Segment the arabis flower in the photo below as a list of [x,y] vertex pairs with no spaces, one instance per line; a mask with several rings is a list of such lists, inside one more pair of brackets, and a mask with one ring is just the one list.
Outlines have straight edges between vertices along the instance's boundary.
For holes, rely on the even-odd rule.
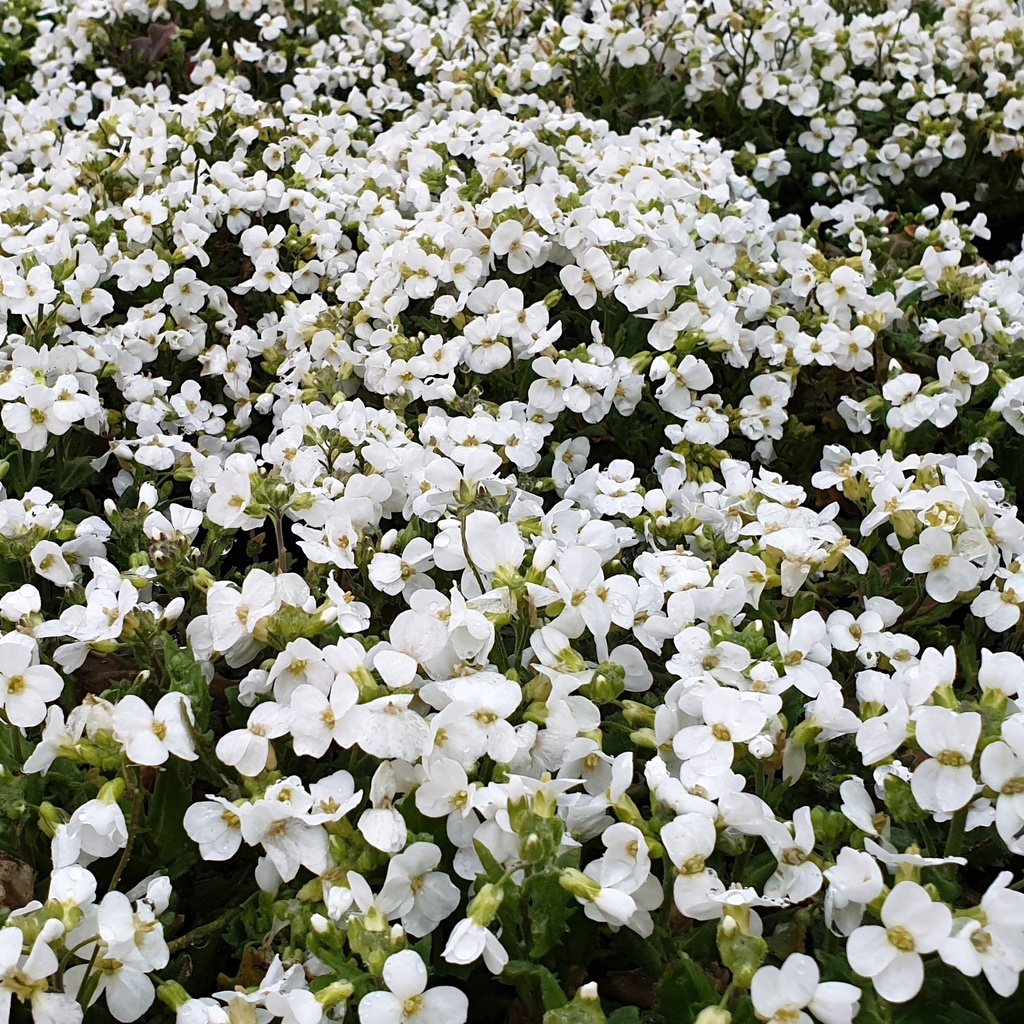
[[932,811],[949,812],[956,811],[970,802],[974,795],[975,785],[971,764],[981,731],[982,719],[977,712],[958,713],[940,706],[927,706],[916,712],[916,740],[923,750],[932,756],[915,769],[911,783],[914,796],[922,808]]
[[383,967],[383,980],[389,990],[372,992],[363,997],[358,1006],[360,1024],[464,1024],[468,1014],[468,1000],[464,993],[453,987],[443,985],[426,992],[427,978],[426,967],[418,954],[412,950],[402,950],[389,957]]
[[825,1024],[851,1024],[859,1009],[860,991],[856,986],[842,982],[820,982],[819,965],[809,956],[794,952],[785,961],[780,969],[769,965],[761,967],[754,976],[750,990],[755,1012],[758,1018],[771,1024],[810,1024],[810,1018],[803,1012],[805,1008]]
[[926,573],[925,588],[929,596],[938,603],[952,602],[961,593],[972,590],[981,580],[982,570],[954,551],[953,537],[945,530],[939,527],[926,527],[918,537],[918,543],[903,552],[903,563],[909,571],[917,574]]
[[164,695],[152,711],[142,699],[134,695],[126,695],[115,706],[113,723],[115,737],[124,747],[126,756],[135,764],[156,766],[164,763],[170,754],[191,761],[197,758],[192,737],[194,718],[189,700],[181,693],[172,692]]
[[952,925],[952,916],[946,904],[935,903],[924,888],[912,881],[901,881],[890,891],[881,910],[882,925],[865,925],[855,930],[847,942],[847,959],[855,972],[871,979],[878,994],[892,1003],[907,1002],[919,992],[924,979],[923,954],[934,952],[949,936]]

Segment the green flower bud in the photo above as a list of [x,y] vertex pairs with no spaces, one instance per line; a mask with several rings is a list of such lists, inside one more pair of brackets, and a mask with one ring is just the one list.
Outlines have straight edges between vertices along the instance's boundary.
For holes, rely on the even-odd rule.
[[645,728],[653,728],[655,723],[655,709],[639,702],[625,699],[622,703],[623,716],[626,722],[631,726]]
[[484,927],[488,927],[496,916],[504,897],[502,888],[492,883],[486,883],[470,902],[467,909],[467,915],[475,923]]
[[177,1013],[191,998],[187,991],[179,984],[173,981],[166,981],[157,987],[156,993],[161,1002]]
[[48,801],[44,801],[39,807],[39,814],[38,823],[41,830],[51,839],[55,836],[57,827],[66,824],[70,819],[68,813],[56,807]]
[[562,871],[559,877],[559,884],[567,891],[579,898],[592,902],[597,899],[601,891],[601,885],[578,869],[568,868]]
[[590,682],[580,687],[580,693],[599,705],[607,704],[617,699],[624,690],[625,667],[610,662],[606,662],[599,665]]
[[103,803],[109,805],[115,803],[124,795],[125,789],[125,782],[123,778],[118,777],[105,783],[101,788],[98,795],[98,799]]
[[316,993],[316,998],[319,1004],[326,1010],[348,1000],[352,995],[354,991],[353,985],[347,982],[337,981]]
[[208,592],[212,587],[216,581],[212,574],[204,568],[199,568],[192,574],[191,581],[193,586],[202,593]]

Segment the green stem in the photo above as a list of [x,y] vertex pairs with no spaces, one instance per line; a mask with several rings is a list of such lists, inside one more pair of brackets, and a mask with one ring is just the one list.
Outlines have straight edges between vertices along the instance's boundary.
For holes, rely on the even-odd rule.
[[466,530],[466,515],[460,516],[460,529],[462,546],[467,563],[471,569],[480,589],[481,594],[487,593],[487,589],[484,585],[483,580],[469,553]]
[[945,850],[945,857],[958,856],[962,850],[968,811],[968,807],[966,806],[955,812],[952,819],[950,831]]
[[282,515],[276,514],[272,516],[274,524],[277,547],[278,551],[275,568],[275,575],[279,575],[283,573],[287,572],[287,553],[284,536]]
[[135,840],[142,814],[144,798],[144,792],[140,786],[136,786],[133,795],[133,806],[131,818],[128,827],[128,837],[123,852],[108,886],[108,893],[115,890],[131,858]]
[[721,998],[719,1006],[723,1008],[726,1008],[735,990],[737,984],[735,978],[732,978]]
[[222,929],[244,910],[247,905],[255,898],[256,893],[252,893],[241,905],[232,908],[213,920],[190,931],[184,935],[168,943],[168,950],[172,955],[185,949],[196,941],[214,934]]

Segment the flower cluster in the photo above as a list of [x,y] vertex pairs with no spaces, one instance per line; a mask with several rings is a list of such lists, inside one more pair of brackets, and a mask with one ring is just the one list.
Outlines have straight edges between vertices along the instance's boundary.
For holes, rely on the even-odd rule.
[[919,10],[909,4],[421,2],[11,0],[0,28],[0,650],[0,1021],[17,1008],[41,1024],[150,1021],[447,1024],[507,1018],[548,1024],[669,1022],[910,1020],[970,1006],[1012,1015],[1024,960],[1024,694],[1024,474],[1024,257],[996,258],[1024,156],[1021,14],[1002,0],[951,0]]

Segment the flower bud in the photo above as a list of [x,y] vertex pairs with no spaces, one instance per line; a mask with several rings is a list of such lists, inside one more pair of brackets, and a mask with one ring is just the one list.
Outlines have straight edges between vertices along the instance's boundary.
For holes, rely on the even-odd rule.
[[623,716],[629,726],[645,728],[653,728],[655,723],[655,709],[639,702],[625,699],[622,703]]
[[209,591],[216,581],[210,572],[204,568],[199,568],[192,574],[191,581],[194,587],[201,592],[205,593]]
[[567,891],[579,898],[592,902],[596,900],[601,893],[601,885],[578,869],[568,868],[562,871],[559,877],[559,884]]
[[352,996],[354,989],[352,983],[341,981],[337,981],[320,990],[315,994],[318,1002],[324,1009],[330,1009],[338,1004],[346,1001]]
[[156,992],[158,999],[172,1010],[176,1012],[182,1009],[191,999],[187,991],[179,983],[172,981],[167,981],[159,985]]
[[503,891],[499,886],[487,882],[470,902],[467,908],[467,915],[474,923],[485,927],[489,926],[496,916],[503,900]]
[[695,1024],[731,1024],[732,1016],[730,1012],[723,1007],[714,1006],[707,1007],[700,1012],[695,1020]]
[[103,803],[109,805],[115,803],[124,795],[125,789],[125,783],[123,778],[118,777],[105,783],[101,788],[98,794],[98,799]]
[[69,817],[65,811],[56,807],[47,800],[39,805],[39,814],[38,823],[41,831],[51,839],[55,836],[57,827],[68,822]]

